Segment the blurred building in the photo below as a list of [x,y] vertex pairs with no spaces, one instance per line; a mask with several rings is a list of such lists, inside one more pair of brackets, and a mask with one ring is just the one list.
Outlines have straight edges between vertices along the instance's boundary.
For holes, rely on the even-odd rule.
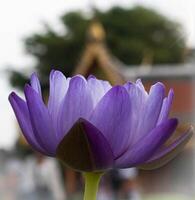
[[91,25],[90,25],[87,33],[86,42],[87,40],[85,47],[78,65],[75,70],[74,74],[81,74],[85,76],[86,77],[90,75],[90,74],[94,74],[99,78],[107,80],[114,85],[119,84],[121,84],[125,82],[125,78],[123,74],[121,72],[122,64],[118,59],[111,55],[105,43],[105,34],[104,30],[102,26],[99,22],[95,21],[92,21]]

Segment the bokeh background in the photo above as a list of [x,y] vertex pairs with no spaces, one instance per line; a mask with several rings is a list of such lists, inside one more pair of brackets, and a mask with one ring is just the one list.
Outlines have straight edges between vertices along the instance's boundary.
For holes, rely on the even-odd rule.
[[[168,88],[175,88],[175,98],[171,115],[179,117],[180,125],[175,135],[181,134],[189,124],[194,125],[195,118],[195,13],[193,9],[195,5],[193,0],[108,0],[57,0],[27,0],[1,0],[0,5],[0,200],[7,200],[77,200],[82,199],[83,180],[81,176],[52,159],[44,157],[32,151],[21,136],[15,117],[7,99],[10,92],[14,90],[21,94],[24,86],[32,72],[36,71],[40,77],[44,94],[46,101],[48,94],[48,76],[51,69],[60,69],[67,77],[78,73],[87,76],[93,74],[99,78],[109,80],[113,85],[122,84],[127,80],[133,81],[140,77],[147,88],[156,81],[162,81]],[[193,138],[183,152],[166,166],[160,169],[152,171],[145,171],[134,169],[112,171],[106,175],[102,181],[100,191],[98,195],[98,200],[181,200],[195,200],[194,152],[195,142]]]

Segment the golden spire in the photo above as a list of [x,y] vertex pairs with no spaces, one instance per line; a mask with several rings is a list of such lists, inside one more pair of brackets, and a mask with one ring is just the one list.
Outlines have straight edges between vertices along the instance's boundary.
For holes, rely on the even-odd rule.
[[101,23],[96,20],[94,20],[89,27],[88,32],[88,36],[90,40],[101,41],[103,41],[105,39],[105,35],[106,35],[103,27]]

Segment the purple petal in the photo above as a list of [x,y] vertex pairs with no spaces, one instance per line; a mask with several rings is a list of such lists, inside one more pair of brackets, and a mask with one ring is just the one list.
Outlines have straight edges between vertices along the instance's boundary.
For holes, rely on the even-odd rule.
[[179,154],[184,147],[190,139],[192,137],[193,133],[193,128],[191,127],[188,131],[183,134],[171,144],[169,146],[165,146],[164,144],[163,148],[161,148],[147,161],[142,165],[138,167],[140,168],[149,170],[151,169],[155,169],[161,167],[167,163]]
[[160,114],[158,119],[158,123],[156,124],[159,124],[165,120],[167,120],[169,115],[170,109],[173,101],[174,93],[173,89],[172,88],[169,92],[168,97],[164,98],[163,103]]
[[11,104],[17,119],[20,127],[24,136],[27,141],[32,147],[35,150],[39,152],[44,154],[49,155],[45,150],[39,143],[35,137],[33,132],[31,124],[30,119],[28,108],[26,102],[23,100],[18,96],[14,93],[11,93],[9,97],[9,100]]
[[156,84],[152,86],[150,90],[149,95],[145,104],[144,108],[142,109],[141,118],[140,117],[139,122],[135,135],[136,133],[136,137],[134,139],[134,143],[135,143],[146,134],[150,132],[156,125],[161,109],[163,100],[164,98],[165,90],[164,85],[160,83],[156,83]]
[[115,86],[104,95],[104,96],[97,105],[93,112],[91,117],[90,118],[91,123],[95,125],[104,135],[110,144],[111,147],[114,153],[114,156],[117,157],[127,148],[129,140],[131,124],[130,125],[131,119],[131,106],[129,96],[126,90],[123,86]]
[[155,128],[153,130],[134,145],[127,150],[120,158],[116,160],[116,166],[122,168],[133,167],[137,165],[141,164],[148,160],[156,151],[159,147],[160,146],[166,142],[166,141],[172,134],[176,128],[177,124],[178,124],[177,119],[170,119],[165,122],[164,122]]
[[130,82],[126,83],[124,86],[127,90],[129,94],[131,103],[131,112],[132,118],[131,116],[131,121],[130,123],[132,124],[131,131],[134,134],[131,134],[130,141],[131,139],[131,144],[133,144],[136,137],[136,133],[139,122],[143,115],[143,110],[146,104],[147,98],[148,96],[146,92],[143,87],[143,85],[139,86],[138,84],[139,83],[140,85],[141,83],[137,81],[138,83],[134,84]]
[[65,164],[74,169],[81,171],[92,171],[107,170],[113,166],[114,159],[112,151],[107,141],[100,131],[90,123],[83,119],[79,119],[73,126],[67,134],[62,140],[58,146],[56,156],[62,160]]
[[30,82],[31,86],[42,98],[42,94],[40,82],[38,78],[36,73],[34,73],[31,75]]
[[107,81],[101,81],[102,87],[103,85],[104,91],[105,93],[112,88],[111,84]]
[[96,77],[92,74],[90,74],[87,78],[87,80],[92,79],[96,79]]
[[99,101],[105,94],[108,90],[110,90],[112,86],[106,81],[99,80],[92,76],[91,75],[88,79],[88,86],[91,93],[91,94],[93,101],[93,106],[95,107]]
[[57,121],[59,113],[60,106],[65,96],[68,89],[69,83],[70,78],[66,80],[66,78],[60,71],[56,71],[52,70],[50,74],[50,93],[48,103],[48,109],[52,119],[53,125],[55,130],[57,130]]
[[141,95],[145,96],[146,99],[148,96],[148,94],[144,87],[143,83],[142,83],[141,79],[137,79],[139,80],[136,80],[136,86],[139,87],[139,88],[142,92],[143,94]]
[[83,118],[88,119],[89,116],[93,108],[93,104],[90,92],[87,86],[87,81],[81,76],[74,76],[70,81],[68,90],[65,98],[61,106],[61,109],[59,119],[58,118],[60,137],[59,135],[60,140],[69,130],[73,125],[79,118]]
[[54,155],[56,150],[57,142],[56,136],[52,125],[52,121],[50,116],[48,110],[42,100],[42,99],[35,90],[31,87],[27,85],[26,85],[24,90],[26,99],[27,99],[27,105],[29,110],[31,122],[34,134],[35,134],[35,136],[41,145],[45,149],[51,154]]

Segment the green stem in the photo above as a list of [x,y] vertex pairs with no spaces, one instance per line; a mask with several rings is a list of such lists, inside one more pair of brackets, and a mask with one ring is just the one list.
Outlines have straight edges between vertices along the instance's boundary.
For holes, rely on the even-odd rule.
[[100,180],[103,174],[103,173],[98,172],[96,173],[92,172],[88,172],[83,174],[85,178],[85,185],[84,200],[96,200],[97,193]]

